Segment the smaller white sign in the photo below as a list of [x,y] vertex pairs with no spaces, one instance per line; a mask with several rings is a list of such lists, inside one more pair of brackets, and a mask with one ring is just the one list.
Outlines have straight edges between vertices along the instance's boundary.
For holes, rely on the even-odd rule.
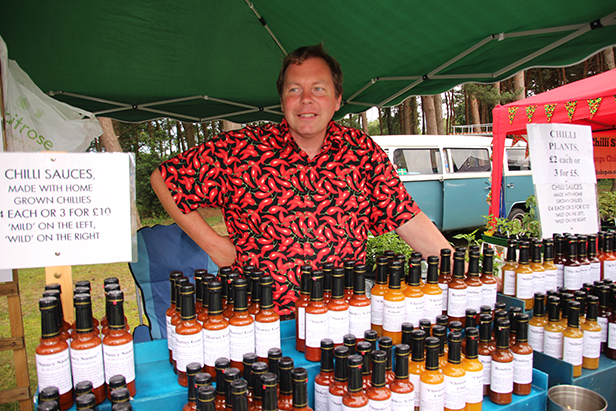
[[133,261],[135,229],[131,225],[131,198],[134,194],[134,173],[130,173],[134,163],[132,154],[122,153],[0,153],[0,247],[1,251],[0,268],[22,268],[124,262]]
[[527,124],[531,162],[533,169],[533,179],[543,238],[551,237],[555,233],[569,232],[574,233],[593,233],[599,230],[596,196],[596,179],[594,163],[591,127],[566,124]]

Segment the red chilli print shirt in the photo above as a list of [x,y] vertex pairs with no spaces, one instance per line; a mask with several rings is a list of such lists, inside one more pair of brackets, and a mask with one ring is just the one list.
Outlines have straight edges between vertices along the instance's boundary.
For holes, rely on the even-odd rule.
[[205,206],[221,208],[230,238],[236,247],[237,259],[233,268],[241,269],[242,265],[252,264],[274,277],[274,304],[281,315],[290,314],[299,289],[300,266],[308,264],[317,269],[324,261],[340,265],[347,259],[364,262],[368,232],[378,235],[391,231],[413,218],[420,210],[405,189],[388,157],[372,139],[361,131],[330,122],[322,150],[311,161],[290,135],[287,121],[280,124],[270,124],[223,133],[161,164],[159,169],[178,207],[185,213]]

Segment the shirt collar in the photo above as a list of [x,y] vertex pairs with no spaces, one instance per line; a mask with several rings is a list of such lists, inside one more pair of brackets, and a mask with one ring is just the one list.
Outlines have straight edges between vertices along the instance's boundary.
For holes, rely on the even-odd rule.
[[[343,132],[342,127],[332,120],[330,120],[326,132],[325,139],[323,145],[323,151],[333,148],[339,148],[343,140]],[[280,145],[284,147],[290,144],[296,145],[296,144],[290,132],[287,120],[283,118],[282,122],[280,124],[280,134],[276,136],[276,138]]]

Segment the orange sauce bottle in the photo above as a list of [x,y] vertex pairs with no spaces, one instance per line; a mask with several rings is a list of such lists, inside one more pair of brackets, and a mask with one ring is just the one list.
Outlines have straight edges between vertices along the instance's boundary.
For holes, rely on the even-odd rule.
[[320,371],[316,376],[314,382],[314,405],[316,410],[327,410],[329,402],[329,387],[334,378],[334,343],[332,339],[326,338],[321,341],[321,356]]
[[604,246],[603,253],[598,256],[601,261],[601,280],[605,279],[616,280],[616,257],[613,252],[614,238],[613,232],[609,231],[604,234]]
[[447,411],[461,411],[465,409],[466,405],[466,372],[464,368],[461,364],[461,333],[457,332],[450,332],[448,336],[449,348],[447,365],[442,370],[445,381],[445,388],[444,409]]
[[474,309],[479,313],[483,300],[483,283],[480,279],[479,272],[479,262],[480,256],[479,251],[473,250],[469,250],[469,264],[465,282],[467,286],[467,298],[466,308]]
[[583,333],[584,344],[583,345],[583,358],[582,367],[586,369],[597,369],[599,365],[599,361],[601,350],[601,327],[597,321],[598,306],[599,298],[591,294],[588,298],[587,305],[586,322],[581,326]]
[[186,388],[187,384],[186,367],[189,363],[198,362],[203,366],[203,340],[202,327],[196,320],[195,312],[194,287],[192,284],[188,283],[181,286],[179,297],[181,301],[180,305],[181,309],[180,315],[181,319],[176,328],[176,338],[174,351],[176,354],[176,361],[178,373],[178,383]]
[[448,304],[447,313],[450,323],[453,321],[460,321],[464,326],[465,316],[465,312],[467,300],[467,287],[464,276],[464,262],[465,253],[461,251],[454,251],[454,258],[453,273],[451,281],[448,284]]
[[543,265],[542,256],[542,242],[540,239],[534,238],[531,244],[531,260],[530,267],[533,272],[533,288],[534,292],[543,292],[547,291],[546,284],[546,271]]
[[393,261],[390,265],[390,272],[388,290],[384,297],[383,318],[383,336],[387,336],[391,338],[394,345],[399,344],[401,340],[401,325],[405,318],[405,296],[401,289],[401,280],[404,270],[403,264],[399,261]]
[[442,315],[443,299],[443,291],[439,285],[438,280],[438,270],[439,258],[436,256],[429,256],[427,260],[428,265],[426,282],[422,288],[422,292],[424,295],[424,313],[423,318],[429,319],[432,325],[436,323],[436,318],[440,315]]
[[[196,269],[193,274],[195,283],[195,313],[198,318],[203,309],[203,296],[201,284],[202,282],[203,276],[208,274],[207,270],[203,269]],[[195,393],[195,408],[196,406],[196,391]]]
[[344,287],[345,293],[345,299],[349,302],[353,294],[353,290],[355,282],[353,277],[356,263],[354,260],[344,260],[343,264],[345,275]]
[[[552,290],[557,290],[558,286],[558,267],[554,263],[554,243],[552,239],[544,239],[543,242],[544,253],[543,258],[543,263],[542,265],[545,271],[545,291]],[[600,265],[596,267],[600,270]]]
[[492,353],[496,349],[491,343],[492,336],[491,334],[492,316],[489,314],[480,314],[479,338],[479,342],[477,350],[478,352],[478,359],[483,366],[483,395],[487,395],[489,394]]
[[366,330],[370,330],[371,322],[370,316],[371,314],[371,305],[370,300],[366,295],[365,283],[366,267],[364,264],[357,264],[354,268],[354,275],[353,294],[349,302],[349,332],[357,337],[357,340],[363,340],[363,336]]
[[[412,342],[412,352],[411,359],[409,363],[409,380],[413,385],[415,394],[414,399],[414,410],[418,411],[420,407],[420,381],[421,375],[425,370],[424,343],[427,335],[425,331],[421,329],[416,329],[411,332]],[[438,351],[437,356],[438,358]]]
[[482,274],[479,280],[483,283],[482,290],[482,299],[481,306],[488,306],[493,311],[497,300],[497,281],[493,274],[493,268],[494,250],[486,246],[484,249],[482,265]]
[[62,411],[68,410],[74,404],[73,395],[73,385],[71,377],[71,372],[70,355],[68,343],[60,338],[60,334],[58,316],[58,299],[54,297],[43,297],[39,302],[39,308],[41,312],[41,338],[35,352],[36,363],[38,379],[38,388],[40,392],[49,387],[58,387],[58,398],[56,400]]
[[305,265],[301,267],[300,288],[300,294],[295,303],[296,323],[296,350],[300,352],[305,352],[305,310],[308,305],[310,298],[311,277],[312,269],[310,265]]
[[293,385],[291,372],[294,367],[294,360],[290,357],[281,357],[278,363],[279,379],[278,409],[278,410],[287,411],[293,409]]
[[581,266],[578,260],[577,251],[578,246],[576,237],[571,236],[567,238],[567,250],[566,259],[564,263],[564,287],[568,290],[579,290],[582,286]]
[[[349,349],[345,346],[339,346],[334,348],[335,366],[334,378],[329,387],[329,397],[328,395],[329,404],[328,409],[333,411],[342,409],[344,395],[348,390],[348,385],[347,362],[349,355]],[[360,376],[360,384],[361,382],[361,374]]]
[[310,298],[309,304],[306,308],[306,328],[305,351],[305,358],[309,361],[320,362],[320,342],[323,338],[327,338],[329,330],[328,317],[328,308],[323,302],[323,272],[316,269],[313,273]]
[[330,262],[326,262],[322,264],[323,278],[323,298],[324,304],[328,304],[331,299],[332,293],[332,271],[334,267],[334,264]]
[[555,249],[554,265],[557,267],[557,289],[564,286],[564,273],[565,251],[565,238],[560,234],[554,234],[553,237]]
[[466,387],[465,398],[466,406],[465,410],[470,411],[481,411],[483,398],[483,365],[478,359],[478,350],[479,330],[474,327],[468,327],[465,329],[466,339],[466,354],[464,358],[461,362],[462,366],[466,372]]
[[224,410],[226,402],[225,379],[225,371],[231,368],[231,364],[228,358],[221,357],[216,359],[215,366],[216,371],[215,375],[216,381],[216,389],[215,410]]
[[394,382],[390,384],[391,398],[391,411],[406,411],[413,410],[415,405],[415,388],[409,380],[409,362],[410,346],[407,344],[400,344],[395,347],[395,378]]
[[237,368],[243,372],[243,354],[247,352],[255,352],[255,330],[254,321],[248,312],[246,296],[247,286],[247,280],[243,278],[236,278],[233,280],[234,308],[233,316],[229,320],[230,359],[232,367]]
[[175,349],[177,337],[176,330],[177,325],[180,323],[181,304],[180,291],[181,286],[189,283],[188,277],[180,277],[175,279],[174,283],[176,295],[176,302],[175,311],[170,320],[171,326],[171,335],[173,347],[172,347],[174,373],[178,374],[177,373],[177,358],[175,353],[173,353]]
[[395,379],[395,374],[393,373],[392,356],[392,350],[393,346],[391,338],[387,336],[379,337],[378,344],[378,348],[386,353],[385,373],[385,377],[387,386],[389,386]]
[[568,326],[563,332],[563,360],[573,365],[573,377],[577,377],[581,375],[582,371],[583,355],[583,341],[584,343],[583,333],[580,329],[579,324],[580,303],[576,301],[568,301]]
[[508,239],[507,244],[507,252],[505,261],[505,265],[502,267],[503,279],[503,295],[514,296],[516,292],[516,275],[517,261],[516,254],[517,240],[513,239]]
[[492,354],[490,392],[489,397],[492,402],[499,405],[503,405],[511,403],[512,399],[513,385],[513,362],[514,358],[509,348],[509,332],[510,322],[506,319],[501,319],[497,321],[496,338],[496,349]]
[[343,406],[343,410],[355,409],[364,411],[368,411],[369,407],[369,397],[363,390],[361,374],[361,368],[363,361],[360,355],[352,355],[348,357],[348,390],[343,396],[342,400]]
[[601,280],[601,261],[597,257],[597,234],[591,234],[587,236],[588,240],[587,255],[591,266],[590,271],[590,283]]
[[328,325],[328,337],[334,341],[335,346],[338,346],[342,344],[344,335],[349,334],[349,306],[344,297],[344,287],[343,289],[344,274],[343,270],[339,270],[333,269],[331,275],[332,290],[330,300],[327,304],[329,318]]
[[531,390],[533,367],[533,349],[528,343],[528,338],[529,316],[525,313],[521,313],[516,316],[516,321],[517,331],[515,344],[510,348],[514,358],[514,375],[513,380],[514,384],[513,393],[517,395],[529,395]]
[[534,302],[533,295],[534,297],[533,282],[533,272],[530,267],[529,256],[529,245],[528,241],[522,241],[518,244],[520,250],[518,264],[516,270],[516,298],[521,299],[525,301],[525,310],[529,310],[533,308]]
[[170,307],[166,311],[166,320],[167,342],[169,353],[169,363],[173,365],[173,358],[172,354],[174,337],[175,327],[171,325],[171,320],[176,311],[176,298],[177,294],[175,286],[175,280],[183,276],[183,273],[179,271],[173,271],[169,274],[170,286],[170,302],[171,300]]
[[[387,354],[381,350],[376,350],[371,353],[372,367],[372,377],[370,387],[367,391],[367,395],[369,399],[369,409],[377,411],[390,411],[392,408],[391,398],[392,394],[390,390],[386,385],[385,370],[385,365],[387,361]],[[406,359],[408,366],[408,359]]]
[[266,361],[268,350],[273,347],[281,348],[280,323],[279,315],[274,310],[272,285],[273,287],[273,278],[267,274],[259,278],[260,288],[260,310],[256,315],[254,324],[255,340],[255,348],[259,361]]
[[97,405],[101,403],[105,400],[105,383],[102,344],[101,340],[94,328],[92,320],[92,311],[90,294],[75,294],[73,298],[74,302],[76,318],[75,327],[76,333],[70,345],[71,367],[73,379],[76,383],[82,381],[91,381]]
[[371,328],[376,331],[379,337],[382,336],[383,315],[384,303],[384,297],[388,290],[387,284],[388,280],[389,264],[389,259],[384,256],[376,256],[376,271],[375,284],[371,290]]
[[562,359],[563,336],[564,326],[560,323],[559,312],[559,308],[560,298],[555,296],[549,296],[547,302],[548,321],[544,327],[544,344],[543,353],[552,357]]
[[543,352],[544,340],[544,328],[547,321],[545,313],[545,294],[536,291],[534,300],[535,299],[533,311],[533,315],[529,322],[529,343],[533,350],[537,352]]
[[260,279],[261,276],[264,275],[264,272],[259,270],[254,270],[250,272],[251,302],[250,300],[249,308],[248,312],[253,318],[255,318],[260,309],[261,298]]
[[434,337],[429,337],[425,338],[426,356],[425,371],[421,374],[420,381],[420,410],[431,409],[437,410],[444,409],[445,389],[445,376],[439,370],[439,361],[438,357],[439,343],[438,339]]
[[425,311],[425,299],[420,281],[421,279],[421,260],[418,258],[412,258],[410,264],[406,290],[404,291],[405,301],[405,308],[404,321],[409,322],[415,325],[418,325],[420,319],[425,318],[424,309]]
[[441,249],[440,256],[440,265],[438,281],[438,285],[442,291],[442,310],[441,314],[447,314],[448,304],[448,285],[451,280],[451,249],[445,248]]
[[307,387],[308,377],[308,373],[306,369],[302,367],[297,367],[292,370],[293,392],[293,404],[292,411],[313,411],[308,405],[308,396]]
[[367,394],[372,382],[371,375],[372,366],[371,361],[372,343],[365,341],[361,341],[357,343],[356,350],[357,354],[361,355],[363,359],[362,370],[362,379],[363,389]]
[[205,372],[209,373],[212,377],[216,377],[217,370],[216,367],[216,362],[218,358],[229,358],[230,354],[229,341],[229,324],[222,314],[222,282],[213,280],[208,283],[208,295],[209,299],[208,306],[208,320],[204,322],[202,331],[204,344],[204,354]]
[[[103,339],[103,352],[106,383],[109,384],[109,379],[115,375],[123,375],[125,379],[126,385],[132,398],[136,395],[135,368],[133,340],[131,333],[126,330],[123,304],[124,300],[122,291],[118,290],[108,291],[107,300],[110,305],[108,313],[108,332]],[[111,389],[107,385],[107,398],[110,399]]]

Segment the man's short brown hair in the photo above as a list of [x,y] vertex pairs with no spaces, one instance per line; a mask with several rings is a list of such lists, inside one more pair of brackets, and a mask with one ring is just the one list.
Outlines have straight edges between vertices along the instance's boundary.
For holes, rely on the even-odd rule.
[[306,60],[312,58],[320,58],[324,60],[329,67],[332,75],[332,79],[334,84],[336,97],[342,96],[343,90],[342,84],[343,80],[343,75],[339,63],[324,50],[321,44],[316,45],[300,47],[285,57],[277,82],[277,90],[280,97],[282,98],[284,82],[286,77],[286,72],[289,65],[294,64],[301,64]]

